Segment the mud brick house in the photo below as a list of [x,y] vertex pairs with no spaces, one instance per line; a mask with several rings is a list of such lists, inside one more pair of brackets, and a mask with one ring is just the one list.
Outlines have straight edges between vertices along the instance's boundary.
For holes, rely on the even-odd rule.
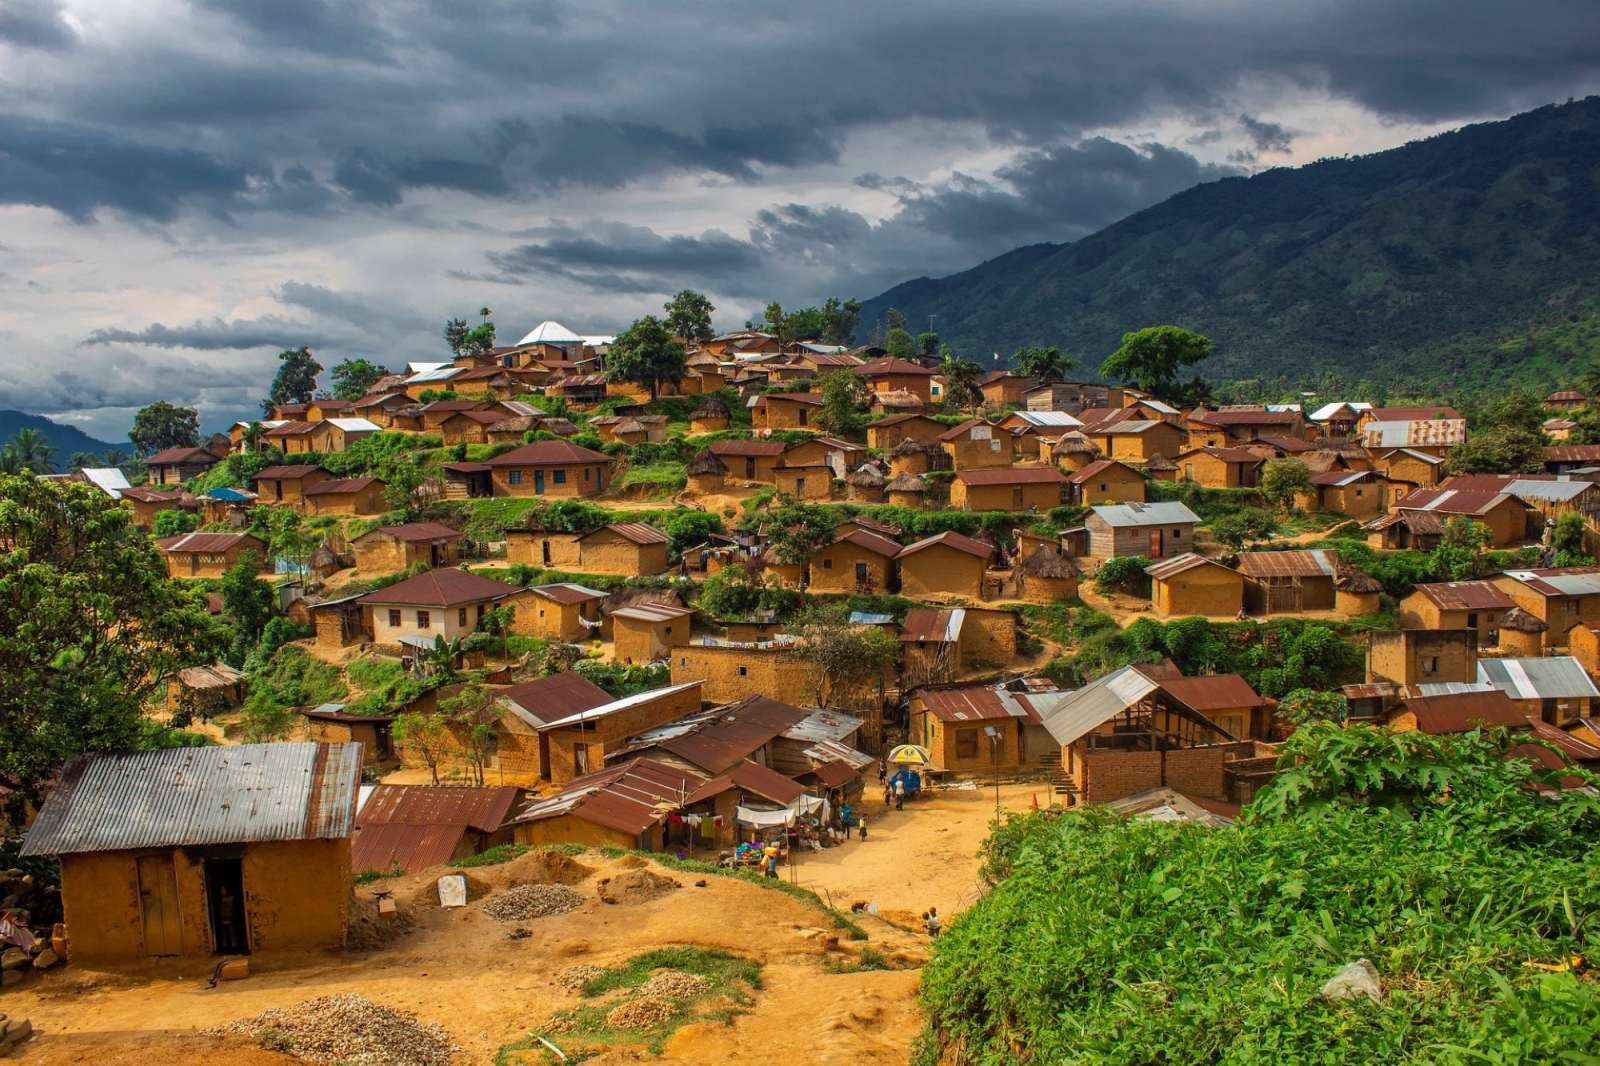
[[1078,595],[1079,581],[1079,570],[1075,561],[1061,553],[1055,541],[1038,544],[1017,569],[1020,598],[1032,603],[1049,604],[1074,598]]
[[581,558],[578,542],[583,534],[535,529],[508,529],[505,533],[507,561],[513,563],[521,563],[532,566],[579,569]]
[[1477,682],[1493,687],[1506,695],[1526,718],[1559,727],[1592,716],[1600,703],[1600,691],[1578,660],[1572,656],[1542,656],[1531,658],[1510,658],[1480,659],[1477,664]]
[[489,459],[493,495],[503,497],[555,496],[564,497],[589,497],[603,492],[606,487],[612,460],[603,454],[562,440],[554,441],[536,441]]
[[1419,489],[1408,493],[1396,500],[1392,506],[1403,515],[1418,513],[1435,515],[1446,521],[1454,517],[1462,517],[1476,525],[1482,525],[1490,531],[1490,548],[1505,547],[1527,538],[1529,506],[1507,492],[1473,492],[1450,489]]
[[306,740],[325,743],[351,743],[360,745],[364,766],[380,770],[390,769],[399,762],[392,737],[393,716],[346,713],[343,703],[327,703],[300,711]]
[[[62,898],[74,962],[91,966],[160,957],[206,958],[214,955],[339,949],[345,945],[351,898],[351,842],[362,754],[355,744],[282,743],[237,745],[81,756],[70,761],[28,832],[21,855],[59,858]],[[223,923],[222,893],[232,896],[234,922]]]
[[1545,623],[1544,646],[1548,649],[1567,647],[1570,632],[1581,623],[1600,622],[1600,567],[1565,567],[1508,571],[1493,580],[1522,610]]
[[1330,470],[1311,474],[1312,490],[1297,497],[1297,506],[1309,512],[1334,512],[1357,518],[1369,518],[1386,510],[1392,497],[1403,495],[1411,486],[1392,483],[1386,478],[1371,471]]
[[1149,566],[1145,570],[1152,583],[1152,612],[1163,618],[1199,616],[1230,619],[1236,617],[1244,602],[1245,579],[1244,575],[1211,559],[1192,553],[1186,553]]
[[791,446],[785,451],[781,466],[805,467],[824,466],[828,468],[832,477],[842,479],[867,458],[865,450],[862,446],[828,436],[819,436]]
[[822,406],[822,400],[819,394],[808,393],[777,393],[756,395],[750,402],[753,429],[759,432],[773,430],[794,430],[821,431],[817,422]]
[[149,484],[155,486],[180,486],[190,479],[208,472],[222,457],[203,447],[165,449],[152,454],[145,460]]
[[809,665],[791,655],[792,641],[744,641],[703,638],[697,642],[679,642],[669,649],[671,680],[675,683],[691,680],[704,681],[704,698],[713,702],[730,702],[763,693],[799,693],[810,688],[811,671]]
[[458,561],[460,546],[465,539],[464,534],[438,523],[420,522],[380,527],[368,531],[350,542],[357,569],[364,574],[385,574],[406,570],[419,563],[433,568],[452,566]]
[[1249,488],[1258,485],[1265,459],[1256,452],[1239,448],[1213,447],[1200,447],[1177,453],[1174,461],[1178,467],[1180,480],[1211,488]]
[[1236,673],[1198,677],[1159,678],[1162,693],[1180,705],[1215,723],[1237,741],[1251,738],[1269,740],[1271,722],[1266,700],[1254,691],[1244,678]]
[[892,415],[867,424],[867,445],[872,449],[887,451],[894,448],[905,440],[913,440],[929,443],[934,442],[949,428],[945,424],[921,414]]
[[580,570],[584,573],[644,576],[660,574],[667,570],[669,537],[659,529],[642,521],[603,526],[578,538]]
[[[496,725],[497,781],[501,776],[507,784],[536,788],[551,779],[551,757],[547,727],[550,723],[614,702],[611,695],[575,672],[565,671],[500,690],[495,696],[504,712]],[[452,752],[452,761],[465,767],[466,751]]]
[[1043,724],[1060,748],[1065,790],[1081,803],[1106,803],[1163,786],[1206,799],[1238,802],[1228,795],[1227,764],[1256,758],[1255,742],[1233,737],[1215,722],[1163,690],[1163,683],[1128,665],[1062,697],[1052,708],[1040,711]]
[[802,500],[822,500],[831,499],[833,495],[834,471],[824,464],[805,466],[789,465],[786,461],[775,468],[772,483],[782,492]]
[[528,591],[532,598],[527,607],[532,636],[572,643],[593,639],[600,633],[601,621],[600,606],[608,594],[573,583],[559,583],[529,587]]
[[888,357],[862,364],[854,368],[854,373],[875,393],[909,392],[924,404],[931,402],[931,382],[937,371],[896,357]]
[[1114,558],[1126,556],[1144,556],[1154,559],[1190,552],[1194,543],[1194,530],[1200,519],[1183,504],[1175,502],[1160,502],[1095,506],[1084,520],[1089,539],[1089,554],[1098,558]]
[[1185,441],[1182,429],[1170,422],[1162,420],[1137,419],[1108,421],[1085,425],[1079,432],[1098,447],[1105,458],[1122,459],[1140,465],[1158,455],[1172,457],[1184,449]]
[[914,600],[940,596],[956,596],[979,601],[984,597],[984,578],[994,551],[990,546],[958,533],[949,531],[917,541],[902,549],[896,557],[900,570],[901,594]]
[[1444,459],[1411,449],[1399,448],[1371,452],[1373,469],[1391,481],[1420,488],[1429,488],[1439,485],[1444,478],[1448,467]]
[[680,806],[689,798],[704,799],[699,791],[707,782],[703,775],[644,758],[636,758],[573,779],[555,795],[535,799],[511,819],[510,827],[518,844],[535,847],[559,844],[579,844],[596,847],[608,846],[643,851],[664,851],[665,805]]
[[1228,448],[1266,437],[1288,437],[1303,436],[1305,424],[1300,412],[1259,409],[1227,409],[1216,411],[1208,411],[1202,408],[1191,413],[1188,419],[1188,428],[1191,442],[1198,447],[1213,447]]
[[1468,629],[1450,630],[1426,630],[1403,629],[1392,631],[1372,631],[1368,633],[1367,683],[1387,681],[1400,686],[1449,682],[1472,683],[1477,680],[1478,644],[1476,631]]
[[772,484],[776,484],[776,471],[787,449],[783,443],[775,441],[741,440],[726,440],[712,444],[709,451],[723,462],[728,468],[728,476],[737,480],[756,481]]
[[1292,614],[1308,611],[1331,610],[1335,607],[1335,582],[1338,566],[1336,553],[1326,550],[1248,552],[1239,554],[1236,567],[1245,578],[1245,605],[1254,614]]
[[332,418],[317,422],[293,421],[266,431],[262,436],[264,442],[278,447],[287,455],[311,453],[337,453],[346,451],[350,443],[369,437],[381,431],[382,427],[364,418]]
[[1009,467],[994,469],[970,469],[958,471],[951,485],[951,505],[965,511],[979,511],[1044,512],[1061,505],[1067,478],[1054,466],[1036,467]]
[[1038,707],[1051,708],[1066,695],[1060,692],[1014,693],[1001,686],[962,685],[923,687],[910,696],[910,742],[928,748],[934,764],[945,770],[975,774],[1012,773],[1037,765],[1042,757],[1058,750],[1043,728]]
[[642,664],[666,658],[674,645],[687,641],[694,609],[674,604],[642,603],[612,611],[609,619],[613,629],[614,657],[618,662]]
[[1009,434],[980,419],[973,419],[939,434],[940,445],[950,457],[951,467],[956,471],[1008,467],[1013,463],[1013,450]]
[[525,589],[461,570],[441,569],[429,571],[359,597],[358,601],[371,617],[370,629],[377,644],[398,644],[405,638],[418,638],[431,643],[437,636],[448,640],[467,637],[478,630],[488,610],[502,606],[514,598],[518,617],[512,629],[520,634],[531,628],[529,620],[522,617],[525,607]]
[[1010,611],[973,608],[938,609],[915,608],[908,611],[899,634],[904,659],[902,672],[906,688],[954,680],[961,672],[1008,663],[1015,655],[1016,616]]
[[764,696],[748,696],[641,732],[610,757],[615,760],[643,757],[709,776],[727,774],[747,762],[770,767],[780,737],[809,718],[807,710]]
[[[1025,405],[1028,401],[1030,391],[1038,387],[1039,379],[1031,377],[1016,375],[1004,370],[997,370],[988,374],[980,384],[985,404],[992,408],[1000,408]],[[1054,410],[1058,408],[1045,407],[1044,410]]]
[[131,487],[120,491],[122,501],[133,513],[133,524],[148,531],[153,525],[156,514],[166,510],[199,510],[200,502],[180,489],[166,490],[143,487]]
[[701,682],[691,681],[650,690],[546,721],[539,729],[548,739],[550,781],[558,786],[604,765],[607,760],[630,748],[632,737],[698,713],[701,709]]
[[256,552],[264,567],[268,560],[266,544],[249,533],[191,533],[178,536],[157,539],[155,543],[164,552],[170,576],[177,578],[219,578],[247,552]]
[[384,513],[387,509],[386,485],[383,481],[370,477],[323,480],[305,489],[303,500],[304,510],[311,515],[329,515],[371,516]]
[[1479,647],[1492,647],[1498,643],[1500,624],[1504,616],[1517,607],[1516,602],[1491,581],[1465,581],[1457,582],[1419,584],[1399,604],[1397,619],[1403,627],[1426,630],[1469,629],[1477,631]]
[[893,561],[902,549],[900,543],[860,528],[838,533],[835,542],[813,555],[809,565],[808,587],[813,591],[864,592],[891,592],[895,589]]
[[439,432],[443,445],[452,446],[460,443],[481,444],[489,443],[489,428],[507,419],[505,413],[497,410],[466,410],[451,413],[434,427],[432,431]]
[[690,420],[690,434],[694,435],[717,432],[728,428],[730,421],[730,413],[726,404],[720,399],[714,396],[705,396],[697,405],[691,413]]
[[1081,506],[1109,503],[1146,502],[1146,482],[1141,471],[1118,460],[1101,460],[1088,463],[1067,478],[1069,488],[1070,502]]
[[320,465],[272,465],[257,473],[252,480],[252,487],[261,502],[289,506],[303,506],[302,498],[305,489],[320,482],[332,479],[333,475]]

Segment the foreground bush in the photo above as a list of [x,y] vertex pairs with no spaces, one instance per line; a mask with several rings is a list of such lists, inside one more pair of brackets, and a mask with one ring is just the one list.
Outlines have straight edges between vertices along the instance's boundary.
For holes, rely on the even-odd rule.
[[[939,939],[921,991],[929,1022],[915,1061],[992,1065],[1025,1063],[1595,1063],[1600,1052],[1600,984],[1543,968],[1575,955],[1600,958],[1600,864],[1593,861],[1600,823],[1594,798],[1569,793],[1559,803],[1525,785],[1537,772],[1531,762],[1500,760],[1511,741],[1503,735],[1442,738],[1315,724],[1285,746],[1299,765],[1257,800],[1257,810],[1231,830],[1181,823],[1123,822],[1104,810],[1012,818],[988,845],[985,867],[998,886]],[[1384,979],[1383,1003],[1326,1001],[1318,991],[1341,965],[1369,958]]]

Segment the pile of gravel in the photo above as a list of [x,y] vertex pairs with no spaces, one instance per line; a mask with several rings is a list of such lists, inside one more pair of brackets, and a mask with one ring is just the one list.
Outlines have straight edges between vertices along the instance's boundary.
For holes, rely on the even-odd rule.
[[609,1026],[616,1029],[647,1029],[669,1019],[673,1012],[672,1004],[664,1000],[648,998],[639,998],[623,1004],[608,1013],[606,1019]]
[[556,975],[556,980],[559,985],[567,990],[575,993],[581,990],[584,985],[602,975],[606,971],[599,966],[589,965],[579,965],[564,969]]
[[286,1008],[272,1008],[250,1018],[237,1020],[211,1032],[252,1036],[267,1047],[285,1051],[307,1062],[330,1066],[446,1066],[459,1050],[443,1027],[420,1022],[412,1013],[375,1004],[356,993],[347,993],[308,1000]]
[[706,977],[669,969],[656,974],[639,987],[638,992],[642,997],[671,999],[692,997],[708,992],[712,986],[712,981]]
[[517,886],[490,899],[484,906],[484,913],[497,921],[512,922],[559,914],[573,910],[584,904],[584,896],[564,885],[535,883]]

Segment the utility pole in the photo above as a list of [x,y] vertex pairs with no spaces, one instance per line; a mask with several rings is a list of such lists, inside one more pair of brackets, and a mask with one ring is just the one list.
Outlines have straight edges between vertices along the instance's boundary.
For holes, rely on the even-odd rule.
[[990,741],[994,767],[994,781],[996,810],[995,819],[997,826],[1000,820],[1001,812],[999,758],[999,743],[1001,736],[999,730],[992,726],[987,726],[984,731]]

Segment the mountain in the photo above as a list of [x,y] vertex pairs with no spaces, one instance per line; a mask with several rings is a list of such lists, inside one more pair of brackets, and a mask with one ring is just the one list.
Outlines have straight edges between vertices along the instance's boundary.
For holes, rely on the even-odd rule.
[[1214,341],[1214,355],[1200,370],[1214,382],[1256,379],[1278,389],[1307,383],[1404,386],[1410,391],[1481,391],[1520,381],[1540,388],[1573,382],[1600,346],[1600,96],[1446,133],[1373,155],[1332,159],[1199,185],[1072,244],[1023,247],[948,278],[910,280],[867,302],[860,320],[869,331],[894,307],[915,324],[935,313],[942,340],[985,365],[1027,344],[1057,345],[1094,371],[1129,330],[1168,322],[1201,332]]
[[57,465],[64,469],[72,453],[82,451],[98,454],[111,449],[118,449],[131,456],[134,450],[130,442],[111,443],[93,438],[74,427],[54,422],[45,417],[12,410],[0,410],[0,445],[11,438],[18,430],[26,428],[38,430],[48,438],[49,444],[57,449]]

